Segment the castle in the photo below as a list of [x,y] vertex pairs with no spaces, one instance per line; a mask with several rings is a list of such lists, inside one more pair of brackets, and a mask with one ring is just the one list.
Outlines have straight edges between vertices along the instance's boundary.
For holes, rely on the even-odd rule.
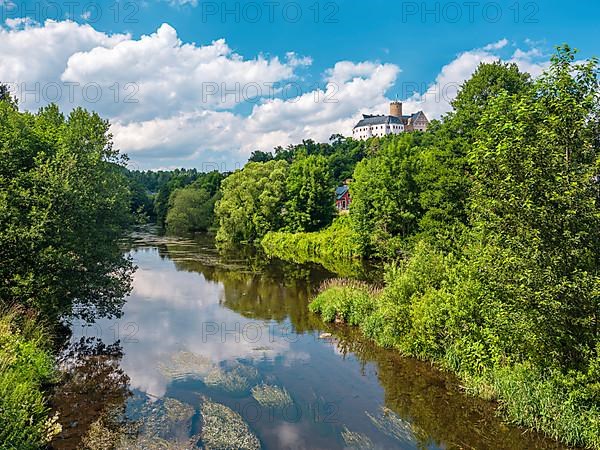
[[353,129],[353,138],[363,140],[373,137],[381,137],[390,134],[399,134],[404,132],[417,131],[426,131],[430,122],[422,111],[409,115],[403,115],[402,106],[401,102],[395,101],[390,104],[390,115],[363,115],[363,119],[359,121]]

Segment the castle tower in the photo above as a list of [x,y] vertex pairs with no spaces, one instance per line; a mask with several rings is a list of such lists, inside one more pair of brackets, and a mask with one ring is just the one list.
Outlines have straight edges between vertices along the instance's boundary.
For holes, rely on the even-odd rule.
[[396,101],[395,101],[390,104],[390,115],[393,116],[400,118],[402,117],[402,102]]

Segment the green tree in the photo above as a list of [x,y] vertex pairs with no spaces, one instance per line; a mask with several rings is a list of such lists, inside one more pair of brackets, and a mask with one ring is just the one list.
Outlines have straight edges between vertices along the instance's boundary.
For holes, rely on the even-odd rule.
[[166,218],[167,230],[169,233],[180,234],[203,231],[207,231],[212,224],[213,220],[213,210],[215,201],[211,201],[212,198],[206,189],[193,189],[188,187],[174,192],[171,197],[169,210]]
[[521,72],[515,63],[505,63],[501,61],[490,63],[481,63],[471,78],[462,85],[456,97],[452,102],[453,111],[445,117],[445,123],[456,135],[460,135],[472,143],[480,120],[489,103],[500,93],[505,92],[512,94],[518,94],[531,87],[531,76],[527,73]]
[[0,302],[7,304],[22,304],[40,309],[52,319],[69,312],[75,299],[81,306],[80,313],[116,314],[128,289],[130,263],[124,260],[116,242],[129,222],[130,193],[121,169],[125,161],[112,146],[108,122],[82,109],[74,109],[66,119],[54,104],[42,109],[36,114],[19,112],[10,102],[1,101],[0,106],[0,260]]
[[197,179],[199,175],[196,169],[176,169],[170,172],[165,172],[159,173],[159,177],[157,185],[158,190],[154,200],[154,206],[157,224],[163,229],[165,228],[167,215],[169,207],[169,200],[172,194],[175,190],[183,188],[191,184]]
[[249,163],[241,170],[233,173],[222,182],[222,197],[216,205],[216,214],[219,226],[216,240],[222,244],[236,244],[244,242],[252,243],[263,237],[268,231],[280,229],[283,225],[283,214],[285,199],[285,191],[288,168],[288,163],[284,161],[271,161],[264,163]]
[[471,204],[473,225],[488,245],[499,247],[504,256],[497,264],[489,282],[496,296],[511,313],[502,320],[498,317],[498,331],[503,325],[507,334],[518,324],[522,327],[518,344],[511,338],[514,348],[543,360],[543,364],[578,365],[595,346],[599,338],[598,320],[600,283],[599,263],[600,247],[600,221],[595,184],[599,165],[600,107],[598,101],[600,97],[598,62],[594,59],[582,64],[574,63],[575,52],[566,46],[560,48],[553,58],[551,68],[534,83],[532,89],[520,94],[500,93],[490,104],[483,117],[478,132],[478,141],[471,154],[476,176]]
[[396,237],[405,238],[418,231],[418,219],[421,213],[418,190],[414,177],[416,172],[416,157],[419,152],[419,147],[414,145],[416,137],[411,134],[393,136],[383,143],[383,147],[376,156],[364,160],[357,165],[354,176],[355,181],[349,186],[352,198],[351,216],[363,250],[363,254],[381,253],[391,249],[390,239]]
[[273,155],[271,153],[262,151],[260,150],[255,150],[257,151],[253,151],[248,161],[251,162],[257,162],[261,163],[263,162],[267,162],[273,159]]
[[295,232],[302,231],[316,231],[330,224],[334,215],[334,191],[335,185],[332,179],[327,159],[323,156],[313,156],[296,159],[290,166],[286,184],[287,200],[285,204],[285,221],[287,230]]

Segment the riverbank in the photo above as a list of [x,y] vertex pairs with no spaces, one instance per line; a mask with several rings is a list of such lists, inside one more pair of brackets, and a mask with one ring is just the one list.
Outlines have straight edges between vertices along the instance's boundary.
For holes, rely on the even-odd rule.
[[600,360],[589,354],[589,365],[580,369],[561,370],[560,364],[542,364],[531,349],[529,354],[519,353],[519,333],[532,337],[521,311],[510,311],[508,305],[492,298],[482,265],[499,269],[503,262],[489,254],[481,260],[481,265],[469,265],[455,256],[447,255],[421,243],[410,260],[401,265],[392,265],[387,268],[384,289],[373,289],[368,284],[341,280],[328,281],[308,307],[311,311],[320,314],[324,322],[345,323],[357,327],[380,346],[397,350],[402,354],[433,362],[439,367],[454,373],[463,381],[467,393],[498,402],[499,411],[508,422],[543,432],[553,438],[572,445],[598,449],[600,445],[600,415],[598,381]]
[[12,449],[17,448],[23,450],[42,448],[50,442],[53,437],[62,430],[57,423],[57,417],[50,415],[45,388],[56,376],[53,357],[51,353],[49,340],[40,324],[30,315],[20,313],[16,310],[0,313],[0,449]]
[[268,232],[260,243],[263,250],[269,258],[276,258],[286,261],[302,264],[310,262],[320,264],[328,270],[341,276],[348,277],[358,277],[363,270],[360,248],[357,237],[351,226],[349,216],[342,216],[335,219],[331,226],[320,231],[295,233],[283,232]]

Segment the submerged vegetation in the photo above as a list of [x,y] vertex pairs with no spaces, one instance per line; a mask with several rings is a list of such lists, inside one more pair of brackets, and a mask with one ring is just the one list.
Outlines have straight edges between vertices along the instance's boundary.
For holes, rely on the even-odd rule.
[[294,403],[286,389],[277,386],[269,385],[263,383],[252,388],[252,395],[257,402],[263,407],[280,408],[284,408]]
[[203,421],[202,439],[204,446],[207,450],[215,450],[227,448],[234,448],[242,450],[257,450],[261,448],[259,440],[250,430],[246,423],[239,414],[224,405],[204,399],[201,408],[201,413]]

